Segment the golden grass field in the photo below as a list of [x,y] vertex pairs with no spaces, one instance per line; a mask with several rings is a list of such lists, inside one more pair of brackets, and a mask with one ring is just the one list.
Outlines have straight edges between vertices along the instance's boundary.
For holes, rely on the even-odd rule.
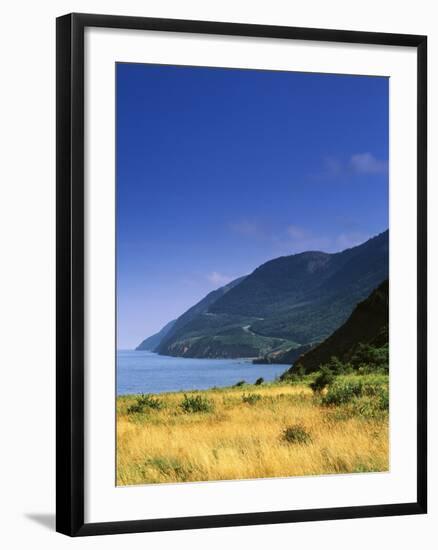
[[[136,403],[138,396],[122,396],[117,399],[117,484],[122,485],[297,476],[325,474],[382,471],[388,471],[388,412],[372,416],[362,415],[347,405],[329,406],[321,404],[321,399],[314,395],[306,384],[290,384],[275,383],[258,386],[236,387],[185,393],[191,396],[199,395],[214,404],[211,412],[186,412],[181,408],[184,392],[155,395],[163,408],[157,409],[146,407],[142,413],[128,412],[128,408]],[[284,436],[286,428],[297,425],[307,434],[304,441],[287,440]],[[261,396],[244,403],[243,396],[248,394]]]

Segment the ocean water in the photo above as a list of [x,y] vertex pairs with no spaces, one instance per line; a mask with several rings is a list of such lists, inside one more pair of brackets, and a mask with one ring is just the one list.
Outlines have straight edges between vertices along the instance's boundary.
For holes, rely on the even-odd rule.
[[133,393],[158,393],[183,390],[206,389],[214,387],[230,386],[242,380],[253,384],[259,377],[263,377],[267,382],[273,380],[287,369],[291,365],[253,365],[249,359],[195,359],[163,356],[147,351],[119,350],[117,354],[117,395]]

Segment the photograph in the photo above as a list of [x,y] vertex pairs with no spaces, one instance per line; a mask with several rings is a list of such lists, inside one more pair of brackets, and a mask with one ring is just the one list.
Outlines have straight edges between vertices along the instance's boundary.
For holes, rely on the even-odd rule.
[[117,458],[117,486],[389,471],[389,195],[388,191],[389,121],[389,78],[382,77],[128,63],[116,63],[116,146]]

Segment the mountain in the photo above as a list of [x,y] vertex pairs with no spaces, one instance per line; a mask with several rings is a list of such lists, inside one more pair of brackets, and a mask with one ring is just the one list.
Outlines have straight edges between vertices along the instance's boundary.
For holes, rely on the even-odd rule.
[[305,372],[312,372],[330,361],[331,357],[335,356],[344,362],[349,362],[354,356],[360,345],[367,344],[377,348],[381,348],[388,344],[389,300],[389,283],[386,279],[366,299],[358,304],[347,321],[322,343],[295,360],[304,367]]
[[194,320],[207,313],[210,307],[219,299],[242,281],[243,281],[245,277],[240,277],[221,287],[209,293],[201,300],[176,319],[172,328],[166,336],[164,342],[170,340],[174,335],[182,330]]
[[260,357],[275,352],[290,351],[304,345],[310,345],[324,340],[349,317],[357,303],[366,298],[372,290],[388,277],[388,230],[358,246],[333,254],[311,251],[274,259],[258,267],[253,273],[211,293],[176,320],[172,328],[161,341],[156,350],[159,354],[189,357]]
[[211,305],[224,294],[229,290],[242,281],[246,277],[241,277],[216,290],[211,292],[200,301],[175,320],[173,320],[168,323],[157,333],[145,339],[134,349],[139,350],[156,351],[159,347],[162,341],[166,339],[170,339],[172,335],[180,330],[199,315],[206,313]]
[[269,261],[258,268],[239,285],[213,304],[209,312],[218,315],[239,315],[254,318],[250,329],[255,333],[266,336],[276,336],[290,339],[301,345],[325,339],[347,319],[356,304],[362,300],[388,276],[388,256],[389,233],[387,231],[362,244],[339,253],[331,254],[320,252],[306,252]]
[[168,323],[157,333],[147,338],[140,343],[135,349],[138,350],[154,351],[159,345],[163,339],[171,330],[175,324],[176,320],[173,320]]

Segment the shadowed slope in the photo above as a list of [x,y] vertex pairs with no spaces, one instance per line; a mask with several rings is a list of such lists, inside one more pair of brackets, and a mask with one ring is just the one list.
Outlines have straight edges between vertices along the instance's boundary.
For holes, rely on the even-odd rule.
[[303,366],[306,372],[316,371],[320,366],[329,362],[332,356],[337,356],[342,362],[347,362],[351,359],[359,344],[367,344],[377,347],[381,347],[388,343],[389,299],[389,283],[386,279],[378,288],[374,290],[368,298],[358,304],[347,321],[322,343],[300,357],[295,361]]

